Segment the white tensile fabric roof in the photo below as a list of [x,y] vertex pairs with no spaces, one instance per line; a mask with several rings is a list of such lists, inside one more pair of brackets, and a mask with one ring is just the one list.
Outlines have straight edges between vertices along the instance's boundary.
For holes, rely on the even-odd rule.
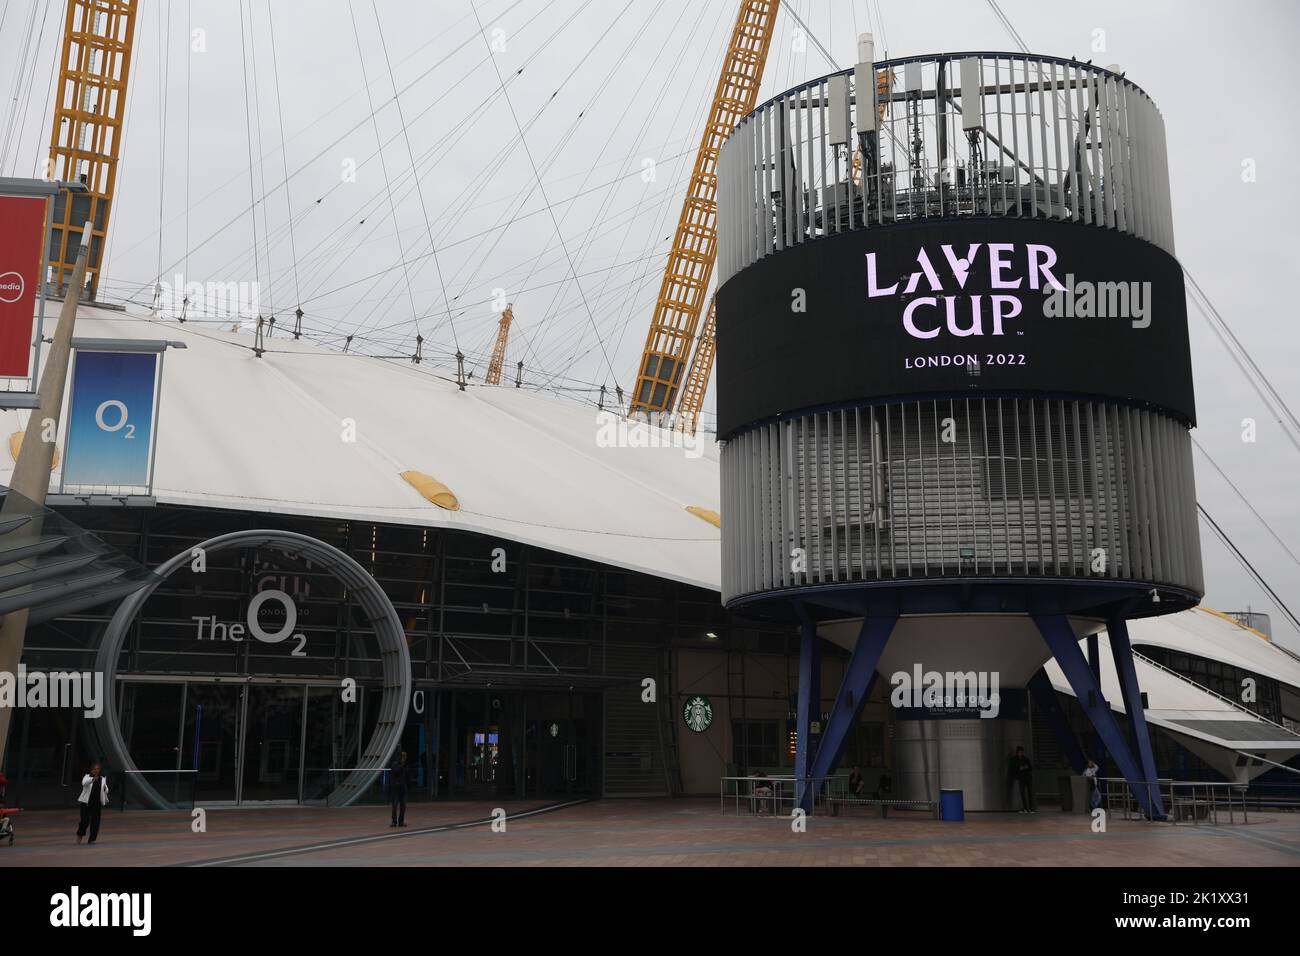
[[[1239,750],[1261,755],[1281,763],[1300,752],[1300,737],[1249,713],[1243,705],[1234,704],[1157,665],[1138,658],[1135,662],[1139,686],[1148,696],[1147,721],[1179,736],[1185,743],[1231,778],[1235,772]],[[1300,676],[1300,663],[1254,632],[1212,611],[1197,609],[1129,622],[1130,641],[1140,655],[1144,645],[1167,648],[1247,668],[1252,672],[1271,676],[1295,687]],[[1100,641],[1100,665],[1102,694],[1113,710],[1125,712],[1119,681],[1104,633]],[[1075,695],[1056,661],[1047,662],[1045,670],[1056,691]],[[1266,764],[1240,769],[1252,776],[1270,769]]]
[[[276,332],[261,359],[251,352],[253,333],[223,331],[210,324],[178,324],[91,306],[80,309],[75,335],[85,338],[181,341],[187,349],[168,351],[164,367],[153,494],[161,503],[462,529],[544,548],[717,591],[720,587],[720,531],[686,508],[720,511],[717,445],[703,436],[693,448],[673,447],[673,432],[641,432],[659,447],[605,447],[596,410],[513,387],[472,385],[463,391],[428,366],[340,353]],[[1131,622],[1132,644],[1172,648],[1243,667],[1300,688],[1300,662],[1229,620],[1198,610]],[[1139,660],[1139,682],[1149,697],[1151,722],[1194,737],[1177,719],[1260,721],[1181,678]],[[446,485],[458,498],[460,511],[444,510],[427,501],[400,476],[406,470],[424,472]],[[1108,654],[1101,655],[1104,694],[1118,710],[1123,702]],[[24,429],[29,412],[0,411],[5,436]],[[1048,662],[1048,672],[1056,689],[1072,694],[1057,665]],[[9,455],[0,458],[0,483],[7,483],[14,467]],[[343,441],[344,419],[355,420],[356,441]],[[1207,742],[1230,747],[1234,741],[1202,735]]]
[[[162,503],[456,528],[524,543],[715,590],[720,589],[720,530],[685,508],[720,509],[717,445],[702,435],[695,448],[672,447],[673,434],[656,428],[631,439],[658,442],[660,447],[604,447],[597,410],[508,385],[459,387],[425,364],[371,358],[322,348],[277,329],[262,359],[252,353],[253,333],[220,331],[214,325],[158,321],[95,307],[81,308],[74,334],[80,338],[184,341],[186,350],[167,350],[161,394],[154,495]],[[406,470],[421,471],[449,487],[461,508],[450,512],[427,501],[399,475]],[[29,412],[1,411],[6,437],[25,427]],[[343,441],[344,419],[355,420],[356,442]],[[8,482],[14,462],[4,453],[0,481]],[[58,317],[55,302],[45,316],[48,335]]]

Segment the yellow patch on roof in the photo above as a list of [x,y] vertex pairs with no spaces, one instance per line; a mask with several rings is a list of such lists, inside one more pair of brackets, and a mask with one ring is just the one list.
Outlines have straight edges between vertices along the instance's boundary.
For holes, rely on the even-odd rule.
[[401,471],[401,477],[421,494],[425,499],[441,508],[452,511],[459,510],[460,506],[457,497],[447,486],[428,475],[422,472],[413,470]]
[[692,505],[688,506],[684,509],[693,514],[717,528],[721,527],[721,519],[719,513],[715,511]]
[[[23,442],[25,432],[19,431],[12,434],[9,439],[9,449],[12,458],[16,464]],[[57,469],[60,463],[60,455],[56,446],[53,451],[52,468]]]

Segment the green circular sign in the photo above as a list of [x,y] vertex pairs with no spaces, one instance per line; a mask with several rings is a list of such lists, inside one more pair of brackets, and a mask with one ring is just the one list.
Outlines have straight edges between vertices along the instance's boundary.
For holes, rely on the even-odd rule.
[[709,699],[702,695],[694,695],[686,701],[683,710],[683,719],[687,727],[694,732],[701,733],[708,729],[713,719],[713,709]]

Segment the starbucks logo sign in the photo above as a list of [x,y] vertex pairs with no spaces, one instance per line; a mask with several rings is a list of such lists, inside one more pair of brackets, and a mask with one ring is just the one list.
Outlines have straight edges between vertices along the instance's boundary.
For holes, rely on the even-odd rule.
[[683,718],[686,725],[689,729],[697,733],[702,733],[711,725],[713,717],[713,708],[708,698],[702,695],[695,695],[686,701],[683,710]]

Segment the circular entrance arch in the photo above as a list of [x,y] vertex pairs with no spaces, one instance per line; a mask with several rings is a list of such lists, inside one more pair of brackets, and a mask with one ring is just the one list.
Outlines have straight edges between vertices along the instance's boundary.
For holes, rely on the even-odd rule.
[[[148,599],[169,576],[192,561],[198,548],[206,555],[239,548],[273,547],[292,557],[310,560],[329,572],[348,589],[374,627],[379,646],[384,691],[376,725],[359,763],[326,797],[328,806],[346,806],[357,800],[386,765],[387,760],[399,744],[412,687],[410,658],[404,629],[393,605],[376,580],[345,552],[304,534],[275,530],[247,530],[214,537],[181,552],[155,569],[156,578],[123,600],[111,620],[98,651],[96,669],[104,675],[104,711],[100,718],[106,755],[127,772],[138,771],[126,744],[118,717],[116,671],[128,628]],[[172,805],[145,781],[138,786],[143,799],[162,809]]]

